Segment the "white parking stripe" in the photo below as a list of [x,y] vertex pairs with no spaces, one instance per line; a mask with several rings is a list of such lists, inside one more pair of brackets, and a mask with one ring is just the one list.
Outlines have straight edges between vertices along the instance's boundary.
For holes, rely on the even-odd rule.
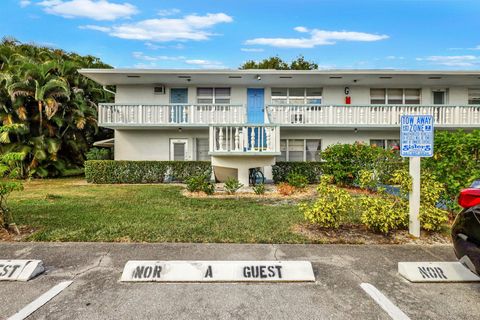
[[26,318],[53,298],[61,292],[70,285],[74,281],[65,281],[56,285],[29,304],[22,309],[14,315],[7,319],[9,320],[22,320]]
[[410,318],[401,310],[396,306],[374,286],[368,283],[359,284],[363,290],[376,302],[392,319],[397,320],[410,320]]

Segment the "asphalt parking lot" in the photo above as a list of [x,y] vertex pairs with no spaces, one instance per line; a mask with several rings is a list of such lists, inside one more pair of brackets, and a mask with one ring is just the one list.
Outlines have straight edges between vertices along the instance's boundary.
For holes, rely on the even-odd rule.
[[[411,319],[480,319],[480,283],[410,283],[397,274],[397,262],[402,261],[453,261],[455,257],[450,246],[408,246],[298,245],[189,244],[124,244],[102,243],[0,243],[0,259],[42,259],[47,272],[28,282],[0,282],[0,319],[8,318],[23,308],[42,294],[63,281],[72,280],[72,284],[51,300],[32,314],[28,319],[300,319],[392,319],[360,286],[363,283],[370,283]],[[127,260],[307,260],[312,262],[316,279],[314,283],[123,283],[118,281]]]

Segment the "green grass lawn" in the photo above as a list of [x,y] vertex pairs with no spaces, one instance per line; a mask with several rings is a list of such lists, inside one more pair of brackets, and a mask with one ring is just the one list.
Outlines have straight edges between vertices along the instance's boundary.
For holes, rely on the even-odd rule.
[[86,184],[83,179],[57,179],[53,180],[37,180],[26,182],[24,191],[14,193],[9,200],[9,204],[18,225],[29,225],[38,230],[26,240],[39,241],[113,241],[178,242],[231,242],[254,243],[296,243],[311,242],[306,238],[293,232],[293,226],[304,221],[296,205],[280,204],[280,200],[230,199],[195,199],[184,197],[179,186],[159,185],[94,185]]

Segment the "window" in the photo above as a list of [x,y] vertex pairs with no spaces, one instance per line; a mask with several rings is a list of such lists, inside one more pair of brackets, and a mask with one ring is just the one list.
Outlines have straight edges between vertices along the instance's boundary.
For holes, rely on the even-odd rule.
[[393,150],[391,149],[398,150],[400,149],[400,141],[397,139],[371,139],[370,141],[370,145],[382,148],[388,150]]
[[468,89],[468,104],[473,105],[480,105],[480,89]]
[[407,89],[389,88],[387,89],[370,89],[371,104],[420,104],[421,89]]
[[371,104],[385,104],[386,102],[386,89],[371,89],[370,92],[371,100]]
[[322,88],[272,88],[272,104],[322,104]]
[[321,141],[320,139],[280,139],[280,145],[281,155],[277,157],[277,161],[290,161],[294,162],[307,161],[320,161]]
[[405,104],[420,104],[421,89],[405,89]]
[[288,161],[296,162],[300,161],[304,161],[304,153],[305,147],[304,140],[289,140],[288,145]]
[[209,142],[208,138],[197,138],[196,141],[196,160],[199,161],[209,161],[211,157],[208,153],[209,151]]
[[231,88],[197,88],[197,103],[202,104],[229,104],[230,100]]

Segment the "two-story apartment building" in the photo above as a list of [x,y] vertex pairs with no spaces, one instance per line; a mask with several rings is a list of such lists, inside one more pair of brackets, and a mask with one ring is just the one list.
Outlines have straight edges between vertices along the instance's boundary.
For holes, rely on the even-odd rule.
[[98,105],[99,126],[115,129],[114,152],[115,160],[211,160],[216,177],[221,180],[230,175],[237,175],[241,183],[248,184],[248,168],[263,167],[265,175],[271,178],[271,166],[277,161],[319,161],[319,151],[332,144],[362,142],[388,148],[399,147],[399,120],[401,114],[430,114],[434,116],[436,130],[474,129],[480,126],[480,72],[464,71],[335,70],[315,71],[277,70],[150,70],[128,69],[80,69],[80,73],[105,86],[112,85],[116,86],[115,103]]

